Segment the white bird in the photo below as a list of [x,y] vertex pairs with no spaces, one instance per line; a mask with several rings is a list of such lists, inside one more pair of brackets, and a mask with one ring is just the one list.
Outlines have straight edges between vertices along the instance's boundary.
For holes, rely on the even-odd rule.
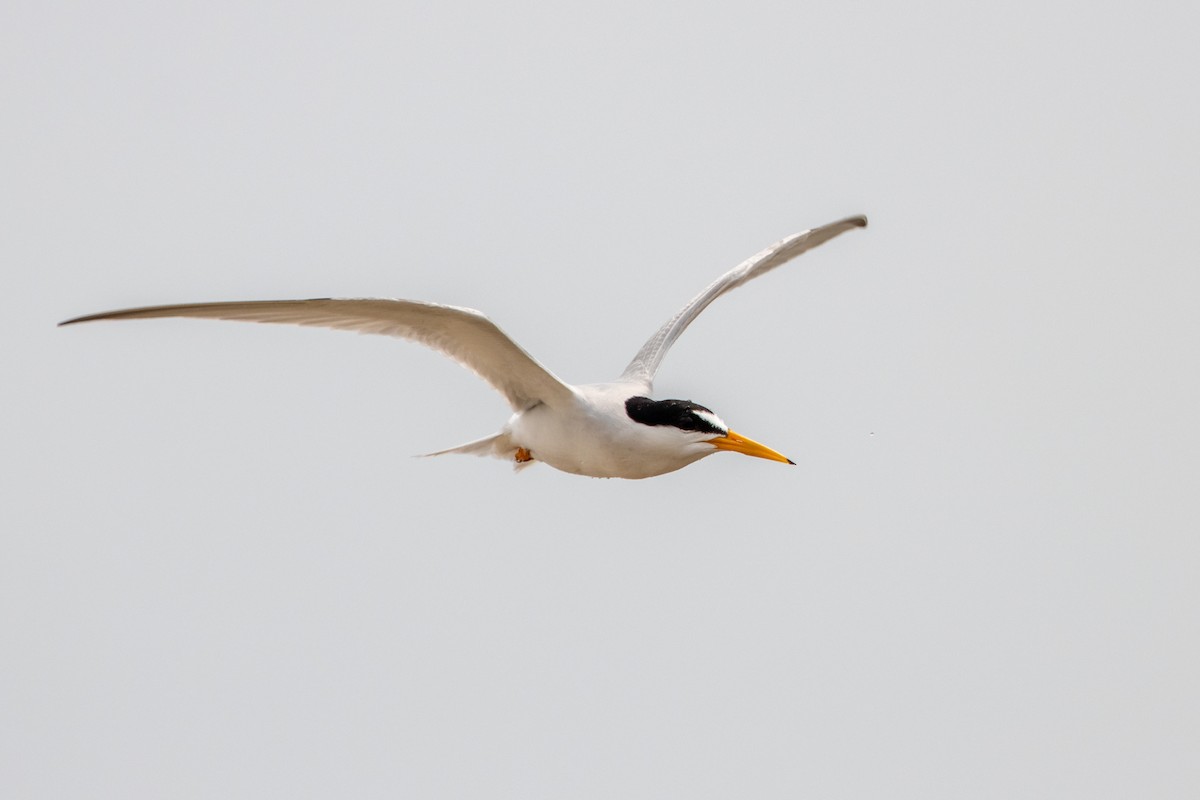
[[471,309],[402,299],[326,299],[200,303],[143,307],[71,318],[60,325],[105,319],[192,317],[315,326],[402,337],[429,346],[475,372],[506,398],[515,413],[497,434],[432,454],[463,453],[494,456],[513,461],[518,469],[538,460],[565,472],[594,477],[645,478],[675,471],[722,449],[790,464],[795,463],[775,451],[732,431],[712,410],[687,400],[651,400],[653,378],[669,348],[704,309],[718,297],[848,230],[867,226],[865,216],[856,216],[789,236],[738,265],[711,284],[673,316],[644,344],[616,381],[575,386],[563,382],[521,348],[481,312]]

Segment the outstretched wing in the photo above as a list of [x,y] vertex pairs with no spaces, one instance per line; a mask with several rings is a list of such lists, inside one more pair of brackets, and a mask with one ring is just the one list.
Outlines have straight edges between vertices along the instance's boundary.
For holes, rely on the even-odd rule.
[[866,216],[855,216],[792,235],[753,256],[717,279],[662,326],[643,346],[626,368],[620,381],[643,384],[648,390],[665,354],[689,325],[706,307],[723,294],[785,263],[810,249],[854,228],[867,227]]
[[504,395],[514,410],[520,411],[542,402],[552,406],[571,401],[573,391],[514,342],[487,317],[476,310],[415,301],[390,299],[313,299],[309,300],[230,302],[153,306],[93,314],[65,321],[62,325],[96,320],[171,317],[205,318],[313,326],[400,337],[423,344],[444,354],[473,371]]

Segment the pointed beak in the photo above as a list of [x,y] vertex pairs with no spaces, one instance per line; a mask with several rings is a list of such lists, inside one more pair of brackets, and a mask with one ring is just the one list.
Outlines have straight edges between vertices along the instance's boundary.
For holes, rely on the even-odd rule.
[[740,435],[733,431],[729,431],[727,435],[708,441],[719,449],[794,465],[792,461],[781,454],[759,443]]

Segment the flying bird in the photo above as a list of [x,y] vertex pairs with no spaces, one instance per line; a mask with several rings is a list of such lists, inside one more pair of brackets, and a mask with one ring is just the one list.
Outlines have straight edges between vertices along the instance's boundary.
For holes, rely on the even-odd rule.
[[855,216],[789,236],[753,256],[718,278],[672,317],[645,343],[615,382],[567,385],[520,347],[485,315],[473,309],[402,299],[324,299],[201,303],[153,306],[91,314],[60,322],[60,326],[96,320],[174,317],[206,318],[314,326],[401,337],[433,348],[475,372],[505,397],[514,412],[499,433],[430,455],[457,453],[494,456],[513,462],[518,469],[539,461],[565,472],[594,477],[640,479],[673,472],[719,451],[730,451],[789,464],[795,463],[775,451],[735,432],[709,408],[683,399],[651,399],[654,376],[670,347],[705,308],[722,295],[849,230],[867,226],[865,216]]

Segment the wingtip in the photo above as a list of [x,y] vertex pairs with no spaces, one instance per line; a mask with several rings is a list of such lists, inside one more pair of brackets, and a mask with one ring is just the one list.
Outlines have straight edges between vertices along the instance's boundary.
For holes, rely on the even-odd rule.
[[868,218],[864,215],[857,215],[847,219],[847,222],[855,226],[864,228],[868,226]]
[[85,315],[65,320],[58,323],[56,327],[62,327],[84,322],[93,321],[117,316],[121,312],[102,312],[100,313]]

